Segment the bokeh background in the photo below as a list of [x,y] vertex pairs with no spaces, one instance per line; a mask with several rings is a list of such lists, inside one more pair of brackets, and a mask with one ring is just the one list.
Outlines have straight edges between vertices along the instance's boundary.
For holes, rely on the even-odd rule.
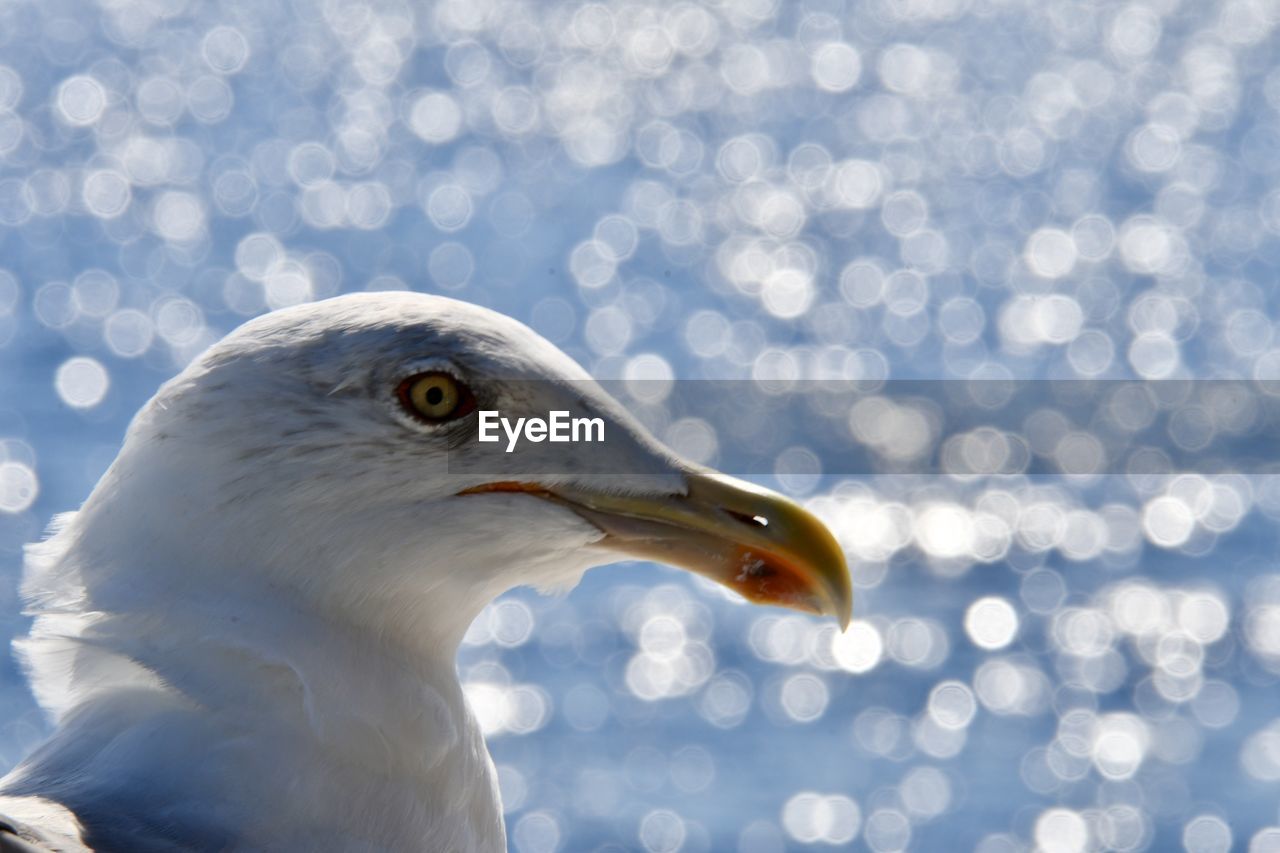
[[[114,455],[131,412],[203,347],[253,314],[344,291],[409,288],[487,304],[529,323],[604,379],[1280,379],[1274,283],[1280,258],[1280,5],[1273,0],[857,0],[646,2],[287,0],[8,0],[0,12],[0,634],[24,630],[16,590],[22,544],[81,501]],[[1177,476],[1157,459],[1090,467],[1095,429],[1047,408],[1005,436],[1063,471],[850,476],[823,470],[821,452],[786,445],[764,481],[801,498],[832,522],[855,565],[857,621],[846,635],[814,619],[744,606],[679,572],[641,564],[594,572],[565,599],[518,592],[490,607],[469,634],[459,664],[500,766],[512,850],[777,851],[851,846],[876,850],[1280,851],[1280,571],[1276,563],[1280,490],[1262,467]],[[944,453],[947,429],[921,426],[928,406],[882,398],[868,418],[849,412],[846,437],[890,459]],[[46,729],[15,665],[6,659],[0,677],[0,765],[15,763]],[[1236,409],[1209,401],[1169,440],[1186,451],[1238,426]],[[653,415],[654,428],[671,443],[714,462],[715,425]]]

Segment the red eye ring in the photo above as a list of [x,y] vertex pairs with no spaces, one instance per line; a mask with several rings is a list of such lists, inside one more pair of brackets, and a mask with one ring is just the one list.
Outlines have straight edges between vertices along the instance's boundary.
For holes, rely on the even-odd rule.
[[457,419],[475,410],[476,400],[470,389],[463,383],[450,374],[442,371],[428,371],[407,377],[396,387],[396,396],[408,414],[424,423],[437,424]]

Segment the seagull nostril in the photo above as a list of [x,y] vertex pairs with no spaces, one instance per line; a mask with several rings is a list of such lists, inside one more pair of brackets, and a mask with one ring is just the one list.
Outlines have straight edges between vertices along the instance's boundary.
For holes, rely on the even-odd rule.
[[750,527],[763,528],[767,527],[769,523],[768,519],[763,516],[739,512],[732,510],[726,510],[727,513],[738,521]]

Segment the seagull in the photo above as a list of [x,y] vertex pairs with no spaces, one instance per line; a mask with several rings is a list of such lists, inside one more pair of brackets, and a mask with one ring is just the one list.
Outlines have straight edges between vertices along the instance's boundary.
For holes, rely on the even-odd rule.
[[[686,462],[659,443],[574,361],[524,325],[496,312],[452,299],[413,293],[366,293],[341,296],[259,316],[214,345],[158,390],[130,424],[121,451],[78,512],[57,517],[46,540],[28,549],[22,590],[33,628],[15,644],[53,733],[0,782],[0,851],[414,851],[490,853],[507,850],[495,770],[456,674],[456,652],[469,625],[487,604],[514,587],[567,590],[591,567],[636,558],[671,564],[717,580],[747,599],[850,620],[851,584],[842,550],[823,522],[781,495]],[[570,411],[603,419],[608,453],[579,453],[572,444],[542,445],[539,460],[476,442],[477,411]]]

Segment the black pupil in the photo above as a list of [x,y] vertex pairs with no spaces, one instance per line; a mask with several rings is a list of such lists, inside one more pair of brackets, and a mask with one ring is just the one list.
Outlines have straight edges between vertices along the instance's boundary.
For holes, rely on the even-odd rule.
[[437,405],[444,399],[444,391],[438,386],[433,386],[426,391],[426,401],[431,405]]

